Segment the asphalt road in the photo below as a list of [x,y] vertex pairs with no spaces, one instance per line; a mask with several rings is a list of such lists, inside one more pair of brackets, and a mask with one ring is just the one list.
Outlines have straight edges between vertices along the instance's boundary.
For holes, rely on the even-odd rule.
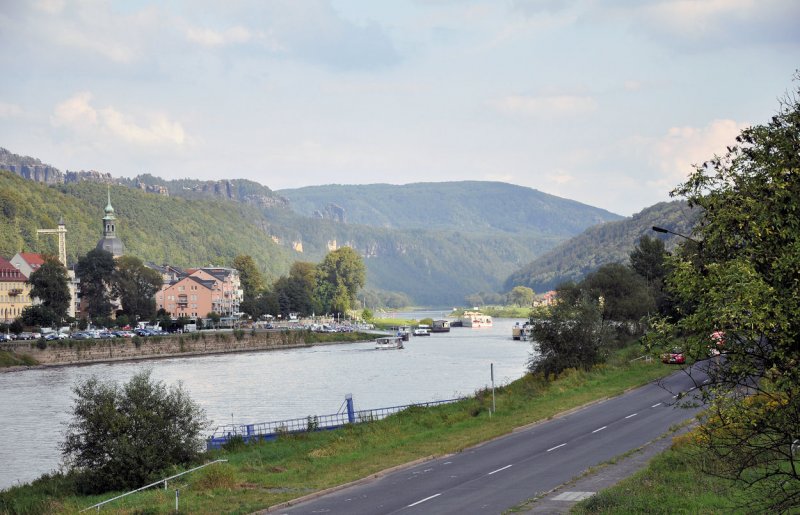
[[587,469],[639,447],[665,433],[671,426],[694,416],[699,408],[675,407],[677,395],[690,394],[696,389],[696,381],[705,379],[696,368],[691,377],[681,371],[657,383],[652,383],[617,397],[584,408],[565,416],[515,432],[509,435],[455,454],[390,473],[373,481],[352,486],[275,512],[290,514],[329,514],[366,515],[401,513],[406,514],[496,514],[569,481]]

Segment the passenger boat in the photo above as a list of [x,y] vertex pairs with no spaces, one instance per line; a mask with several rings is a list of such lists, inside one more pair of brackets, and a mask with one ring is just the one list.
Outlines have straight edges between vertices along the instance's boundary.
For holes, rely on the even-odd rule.
[[450,322],[447,320],[435,320],[432,325],[431,332],[436,333],[450,332]]
[[398,329],[396,336],[401,338],[404,341],[409,341],[409,338],[412,331],[410,326],[400,326]]
[[391,336],[389,337],[380,337],[376,339],[375,349],[381,350],[404,349],[402,337],[398,336]]
[[430,335],[430,331],[427,327],[423,327],[422,326],[418,327],[413,330],[413,335],[416,336],[428,336]]
[[462,326],[465,327],[471,327],[475,328],[482,327],[492,327],[493,325],[492,317],[476,311],[465,311],[461,318]]

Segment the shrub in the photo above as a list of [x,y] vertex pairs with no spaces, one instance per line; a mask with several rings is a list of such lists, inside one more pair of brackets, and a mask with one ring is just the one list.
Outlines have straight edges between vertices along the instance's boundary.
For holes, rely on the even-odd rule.
[[187,394],[180,385],[168,387],[151,379],[149,370],[134,375],[123,387],[113,382],[104,383],[93,377],[72,387],[76,397],[73,409],[73,417],[67,429],[65,441],[60,445],[66,462],[77,475],[78,489],[85,493],[99,493],[107,491],[136,488],[155,478],[161,472],[173,465],[190,463],[198,457],[204,442],[200,432],[208,425],[205,413]]

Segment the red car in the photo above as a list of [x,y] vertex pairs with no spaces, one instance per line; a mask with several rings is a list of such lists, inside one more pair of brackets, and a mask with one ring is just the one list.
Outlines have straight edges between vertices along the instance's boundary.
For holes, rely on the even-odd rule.
[[669,364],[685,364],[685,357],[681,349],[673,348],[671,352],[666,353],[662,355],[662,362]]

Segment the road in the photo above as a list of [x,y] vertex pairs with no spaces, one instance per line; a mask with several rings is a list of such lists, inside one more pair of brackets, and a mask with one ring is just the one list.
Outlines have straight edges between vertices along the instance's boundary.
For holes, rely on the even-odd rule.
[[666,432],[670,427],[694,416],[700,408],[676,408],[675,403],[679,395],[690,394],[696,389],[696,381],[705,379],[696,368],[691,377],[680,371],[657,383],[652,383],[622,395],[584,408],[565,416],[515,432],[506,436],[453,455],[433,460],[388,474],[376,480],[350,487],[280,510],[275,513],[368,515],[402,513],[407,514],[496,514],[569,481],[587,469],[641,446]]

